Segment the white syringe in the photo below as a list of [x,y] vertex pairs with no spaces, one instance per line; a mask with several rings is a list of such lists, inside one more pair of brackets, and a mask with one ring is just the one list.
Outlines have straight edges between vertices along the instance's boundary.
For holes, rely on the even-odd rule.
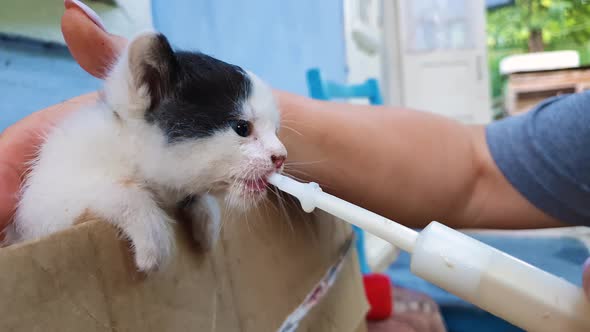
[[316,207],[379,237],[405,251],[411,255],[411,269],[412,273],[481,308],[525,330],[533,332],[586,332],[590,331],[590,304],[587,300],[582,289],[563,279],[546,272],[459,232],[434,221],[419,233],[398,223],[326,193],[315,183],[302,183],[276,173],[268,181],[281,190],[294,196],[299,200],[304,211],[312,212]]

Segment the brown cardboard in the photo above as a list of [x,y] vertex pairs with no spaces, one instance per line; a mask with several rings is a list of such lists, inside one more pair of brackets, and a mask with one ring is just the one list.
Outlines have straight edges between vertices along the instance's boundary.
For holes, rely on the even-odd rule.
[[[342,245],[351,231],[348,225],[320,212],[309,215],[303,213],[296,207],[285,208],[285,204],[268,204],[241,217],[225,216],[221,240],[211,253],[203,254],[196,250],[182,225],[175,226],[177,245],[175,258],[167,268],[147,277],[135,272],[132,257],[126,242],[119,240],[113,227],[100,221],[90,221],[36,242],[0,249],[0,331],[46,332],[97,331],[233,331],[257,332],[275,331],[283,321],[299,304],[337,258]],[[367,307],[355,253],[352,249],[338,278],[330,291],[302,322],[298,331],[366,332],[364,320]]]

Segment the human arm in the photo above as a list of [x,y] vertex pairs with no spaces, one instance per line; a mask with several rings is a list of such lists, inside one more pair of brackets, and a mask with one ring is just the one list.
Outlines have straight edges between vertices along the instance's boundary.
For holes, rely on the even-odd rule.
[[[27,164],[35,154],[37,148],[42,141],[42,134],[48,130],[58,121],[70,112],[74,111],[82,105],[92,103],[97,100],[98,95],[95,91],[68,100],[33,113],[17,122],[0,133],[0,231],[10,222],[15,209],[21,182],[27,171]],[[94,75],[99,76],[103,71],[105,61],[110,61],[116,53],[125,43],[124,38],[108,34],[91,22],[87,13],[79,9],[72,0],[65,1],[66,10],[62,19],[62,30],[68,44],[78,56],[87,59],[80,62],[86,65],[85,69]]]
[[[484,127],[463,125],[445,118],[413,111],[383,107],[377,108],[345,104],[321,102],[284,92],[276,91],[283,112],[284,124],[301,133],[302,137],[285,128],[282,137],[288,147],[290,164],[300,173],[292,172],[297,176],[323,184],[326,190],[412,226],[420,226],[436,218],[454,227],[492,227],[496,228],[539,227],[561,224],[534,207],[510,185],[491,158]],[[97,95],[93,93],[44,110],[24,119],[0,135],[0,226],[7,224],[14,209],[16,195],[25,169],[23,163],[29,160],[39,140],[37,133],[83,102],[91,102]],[[108,34],[91,22],[86,15],[74,8],[69,8],[63,16],[62,27],[69,48],[79,64],[94,76],[103,77],[106,63],[110,62],[124,44],[124,39]],[[590,284],[590,269],[585,268],[584,285]],[[371,122],[383,122],[383,126]],[[373,165],[377,166],[375,171],[370,169]]]
[[[343,198],[411,226],[420,227],[432,220],[439,220],[454,227],[509,228],[538,227],[560,225],[557,221],[539,211],[520,195],[504,178],[490,157],[485,138],[485,128],[481,126],[467,126],[441,116],[410,110],[387,107],[376,107],[319,101],[285,92],[276,91],[283,117],[282,138],[289,152],[287,167],[291,174],[303,179],[316,181],[323,185],[325,190]],[[106,33],[100,24],[93,24],[100,18],[86,14],[71,1],[66,1],[67,8],[62,19],[62,31],[71,53],[82,67],[94,76],[103,78],[107,67],[125,44],[124,38]]]
[[[485,138],[485,128],[481,126],[467,126],[446,118],[432,114],[388,107],[375,107],[318,101],[284,92],[276,91],[283,115],[282,138],[289,152],[288,168],[294,176],[321,183],[327,191],[408,225],[418,227],[436,219],[453,227],[514,228],[556,226],[561,224],[533,206],[509,184],[491,158]],[[62,30],[71,52],[82,67],[95,76],[102,77],[107,64],[113,59],[124,44],[124,39],[109,34],[88,20],[88,16],[74,6],[67,9],[62,20]],[[2,171],[13,175],[3,188],[7,188],[2,194],[4,205],[1,213],[4,224],[14,207],[15,187],[21,182],[13,177],[24,170],[14,166],[30,155],[31,144],[26,140],[11,138],[10,132],[25,125],[27,132],[36,131],[37,120],[28,120],[7,130],[3,135],[3,150],[11,149],[10,160],[3,162]],[[76,101],[69,101],[39,113],[59,117],[54,110],[75,107]],[[10,148],[15,141],[30,148]],[[96,98],[92,94],[84,98]]]
[[22,179],[27,171],[27,164],[35,153],[36,149],[42,140],[42,134],[58,121],[64,116],[78,108],[81,104],[93,102],[97,97],[96,93],[90,93],[69,100],[63,103],[51,106],[47,108],[34,113],[21,120],[0,133],[0,230],[2,230],[9,222],[14,212]]
[[295,176],[320,183],[326,191],[407,225],[415,227],[423,226],[432,220],[437,220],[456,228],[537,228],[564,225],[528,202],[505,178],[490,155],[484,126],[470,126],[434,114],[404,109],[318,101],[277,91],[283,114],[283,140],[289,152],[287,168]]

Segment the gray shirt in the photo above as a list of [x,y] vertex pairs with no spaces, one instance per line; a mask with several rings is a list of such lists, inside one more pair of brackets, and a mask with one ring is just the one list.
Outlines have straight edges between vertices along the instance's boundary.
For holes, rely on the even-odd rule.
[[582,93],[564,95],[547,99],[525,114],[510,117],[491,123],[486,130],[487,141],[493,158],[500,169],[511,184],[535,206],[546,213],[566,223],[590,226],[590,90]]

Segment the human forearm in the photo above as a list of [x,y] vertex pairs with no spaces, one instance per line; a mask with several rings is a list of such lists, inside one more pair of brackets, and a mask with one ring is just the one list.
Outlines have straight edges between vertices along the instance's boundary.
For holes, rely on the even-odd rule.
[[422,226],[432,220],[444,220],[459,225],[464,223],[461,217],[465,202],[473,189],[477,170],[473,158],[474,152],[470,137],[473,131],[467,127],[445,118],[421,112],[383,107],[369,107],[340,103],[325,103],[287,94],[280,94],[281,106],[284,115],[283,140],[289,152],[287,173],[320,183],[326,191],[411,226]]
[[418,111],[387,107],[369,107],[344,103],[322,102],[277,91],[283,115],[282,138],[289,152],[287,172],[299,178],[319,182],[326,191],[388,217],[413,227],[420,227],[435,219],[454,227],[511,228],[554,226],[556,222],[531,206],[503,179],[501,174],[494,166],[485,143],[485,132],[483,126],[467,126],[444,117]]
[[[533,207],[507,183],[489,156],[483,128],[470,128],[444,118],[414,111],[381,108],[377,109],[341,104],[314,102],[306,98],[279,93],[284,115],[284,125],[302,133],[302,137],[288,129],[283,129],[283,138],[290,153],[291,173],[299,177],[320,182],[325,189],[351,201],[410,225],[420,226],[435,218],[456,227],[544,227],[558,223]],[[81,66],[96,77],[102,78],[107,67],[126,42],[123,38],[111,35],[89,20],[87,15],[70,1],[66,1],[66,11],[62,19],[62,30],[71,52]],[[357,139],[345,138],[344,132],[351,132]],[[321,115],[321,119],[313,120],[306,115]],[[374,164],[376,172],[366,168]]]

